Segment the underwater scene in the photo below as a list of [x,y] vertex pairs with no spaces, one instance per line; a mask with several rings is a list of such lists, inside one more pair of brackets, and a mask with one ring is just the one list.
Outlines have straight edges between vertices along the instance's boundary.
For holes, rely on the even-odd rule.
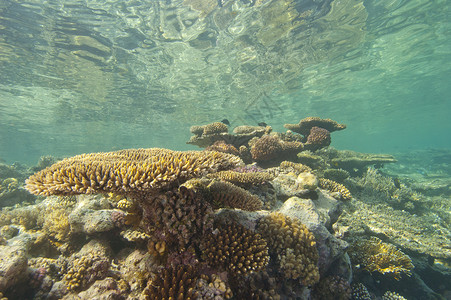
[[1,0],[0,5],[0,300],[56,299],[257,300],[396,300],[451,300],[451,1],[439,0]]

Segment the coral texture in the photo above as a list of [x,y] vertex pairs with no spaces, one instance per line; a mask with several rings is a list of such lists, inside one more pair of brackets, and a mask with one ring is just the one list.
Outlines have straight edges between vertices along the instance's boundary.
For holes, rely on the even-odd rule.
[[148,149],[131,149],[112,152],[84,154],[65,159],[29,177],[26,183],[26,188],[32,193],[38,195],[67,195],[104,192],[125,193],[132,191],[137,192],[146,192],[169,186],[176,181],[179,182],[211,172],[235,167],[242,161],[237,157],[229,154],[208,151],[200,152],[193,151],[183,152],[157,148]]
[[197,299],[197,292],[195,290],[199,276],[196,268],[188,265],[179,265],[177,266],[171,266],[160,270],[160,272],[156,275],[154,279],[148,281],[147,287],[144,291],[144,295],[145,299],[154,300],[154,299],[165,300],[179,299],[180,300],[192,300]]
[[346,300],[351,299],[352,292],[350,284],[346,280],[341,277],[337,276],[329,276],[321,280],[315,287],[314,290],[313,299],[318,300]]
[[348,200],[352,199],[352,196],[348,189],[343,185],[334,181],[328,179],[320,178],[319,181],[319,187],[320,187],[327,190],[331,192],[336,192],[340,193],[342,199],[344,200]]
[[308,135],[306,144],[304,146],[305,149],[311,150],[315,150],[329,146],[331,142],[331,139],[330,132],[326,129],[315,126],[311,128],[309,135]]
[[208,177],[218,179],[229,182],[234,184],[247,186],[248,185],[256,185],[261,184],[268,181],[270,181],[275,178],[273,175],[267,172],[240,172],[230,170],[226,171],[222,171],[214,173],[209,174]]
[[209,265],[227,271],[233,275],[240,275],[258,271],[264,269],[268,263],[269,259],[267,245],[264,239],[259,234],[252,231],[237,223],[220,221],[215,224],[215,228],[214,232],[204,237],[201,247],[204,258]]
[[307,229],[307,227],[297,220],[286,216],[280,213],[275,212],[261,219],[258,224],[257,231],[267,240],[271,255],[277,257],[284,276],[294,279],[300,278],[303,284],[307,286],[315,284],[319,279],[319,270],[317,265],[319,257],[314,235]]
[[206,148],[205,150],[210,151],[216,151],[220,152],[227,153],[239,156],[241,154],[240,153],[236,147],[230,144],[225,143],[225,142],[221,140],[215,142],[211,145]]
[[367,288],[361,283],[357,283],[352,285],[352,299],[357,300],[372,300],[372,297]]
[[310,130],[314,127],[318,127],[323,128],[331,132],[339,130],[342,130],[346,128],[346,124],[340,124],[333,120],[329,119],[322,119],[318,117],[308,117],[303,119],[297,124],[284,124],[284,127],[294,132],[300,133],[305,136],[309,136]]
[[293,141],[285,141],[281,140],[279,136],[273,135],[265,135],[260,138],[255,140],[254,142],[250,141],[251,146],[250,151],[253,160],[260,162],[270,161],[288,155],[301,151],[303,149],[303,145],[301,142]]
[[377,272],[391,276],[398,280],[400,279],[403,273],[409,276],[411,275],[411,271],[414,267],[409,257],[394,246],[390,244],[384,243],[379,239],[375,237],[371,237],[370,239],[364,239],[354,243],[350,250],[351,259],[355,262],[362,265],[368,272]]

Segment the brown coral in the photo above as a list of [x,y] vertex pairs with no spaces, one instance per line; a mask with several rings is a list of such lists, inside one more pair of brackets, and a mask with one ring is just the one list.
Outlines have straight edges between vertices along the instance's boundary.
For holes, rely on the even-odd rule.
[[350,250],[350,256],[354,263],[361,264],[368,272],[377,272],[389,275],[393,277],[397,280],[401,279],[401,274],[404,273],[409,276],[411,275],[411,271],[414,267],[409,256],[408,256],[399,250],[393,245],[381,242],[380,238],[372,237],[368,239],[361,240],[353,244]]
[[252,194],[246,190],[237,186],[236,186],[231,183],[222,181],[215,180],[210,184],[208,186],[208,190],[214,207],[217,208],[225,207],[226,208],[237,208],[248,211],[254,211],[258,210],[262,208],[263,203],[258,196]]
[[158,148],[149,149],[131,149],[112,152],[84,154],[65,159],[29,177],[26,183],[27,191],[37,195],[67,195],[104,192],[124,193],[131,192],[147,192],[169,186],[175,182],[182,182],[194,177],[200,176],[208,172],[222,170],[234,167],[242,161],[234,155],[211,151],[205,151],[201,152],[191,151],[184,152]]
[[209,203],[205,201],[197,194],[193,191],[181,185],[180,190],[175,190],[160,194],[152,198],[150,205],[144,207],[143,216],[143,224],[150,224],[151,227],[145,231],[150,232],[158,230],[160,236],[164,237],[165,241],[171,246],[176,246],[178,250],[183,250],[198,239],[212,230],[213,224],[213,211]]
[[199,277],[197,269],[195,267],[187,265],[177,265],[176,267],[172,266],[162,269],[153,279],[148,281],[144,294],[145,299],[152,299],[167,300],[173,299],[184,300],[192,300],[197,299],[196,285]]
[[308,136],[312,127],[318,127],[323,128],[331,132],[346,129],[346,124],[340,124],[333,120],[329,119],[322,119],[318,117],[308,117],[303,119],[297,124],[284,124],[284,127],[294,132],[300,133],[305,136]]
[[352,199],[352,196],[348,189],[343,185],[334,181],[328,179],[320,178],[319,181],[319,187],[327,190],[334,193],[334,192],[338,192],[343,200],[348,200]]
[[251,144],[250,152],[253,159],[258,162],[265,162],[277,159],[282,157],[282,156],[286,157],[288,155],[299,152],[303,149],[303,144],[299,142],[293,141],[285,141],[281,140],[278,136],[274,135],[264,135]]
[[279,167],[281,169],[285,172],[292,172],[298,175],[301,173],[306,172],[310,172],[313,170],[308,166],[300,163],[296,163],[289,161],[282,161]]
[[229,272],[233,275],[238,275],[250,273],[256,271],[263,270],[269,262],[268,250],[266,242],[259,234],[252,231],[237,223],[220,221],[216,223],[214,232],[206,236],[201,245],[203,257],[210,266],[219,268]]
[[210,151],[216,151],[220,152],[227,153],[239,156],[241,154],[240,153],[237,148],[232,145],[228,144],[227,145],[224,141],[220,140],[213,143],[213,145],[207,147],[205,150]]
[[275,212],[266,217],[262,218],[258,223],[257,230],[265,239],[268,243],[271,255],[277,258],[281,269],[285,277],[295,279],[300,278],[304,285],[312,285],[319,280],[319,270],[317,265],[319,257],[314,235],[307,229],[307,227],[297,220],[286,216],[280,213]]
[[235,184],[247,186],[245,185],[254,185],[261,184],[270,180],[274,179],[274,175],[267,172],[248,172],[246,173],[229,170],[227,171],[221,171],[216,173],[212,173],[207,176],[213,178],[219,179]]
[[309,135],[308,135],[306,144],[304,146],[305,149],[312,150],[316,150],[329,146],[331,142],[331,139],[330,132],[326,129],[315,126],[311,128]]
[[203,130],[203,134],[206,135],[223,133],[227,133],[228,131],[228,126],[225,124],[221,122],[213,122],[213,123],[205,125]]

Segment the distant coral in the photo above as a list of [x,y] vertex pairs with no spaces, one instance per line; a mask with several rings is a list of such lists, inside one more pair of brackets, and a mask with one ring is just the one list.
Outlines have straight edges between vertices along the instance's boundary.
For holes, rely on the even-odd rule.
[[350,250],[350,254],[351,258],[355,263],[360,264],[369,272],[377,272],[391,276],[398,280],[400,279],[403,273],[409,276],[411,275],[411,271],[414,267],[409,257],[394,246],[390,244],[384,243],[379,239],[375,237],[371,237],[370,239],[363,239],[358,241],[353,244]]
[[260,138],[250,142],[250,152],[253,160],[260,162],[266,162],[274,160],[278,160],[280,161],[282,157],[286,157],[295,154],[303,149],[303,144],[299,142],[285,141],[281,140],[278,136],[274,135],[265,135]]
[[319,270],[317,265],[319,257],[317,248],[315,238],[305,225],[296,219],[291,218],[280,213],[275,212],[266,217],[262,218],[259,222],[256,230],[267,240],[271,255],[277,257],[281,269],[285,277],[295,279],[300,278],[303,284],[307,286],[315,284],[319,279]]
[[325,129],[331,132],[339,130],[342,130],[346,128],[346,124],[340,124],[333,120],[329,119],[322,119],[318,117],[308,117],[303,119],[297,124],[284,124],[284,127],[290,130],[301,134],[305,136],[309,135],[310,131],[313,127],[317,127]]
[[106,192],[124,193],[131,192],[146,192],[169,186],[175,182],[185,181],[193,177],[200,176],[208,172],[222,170],[234,167],[241,163],[240,159],[233,155],[211,151],[198,152],[194,151],[183,152],[157,148],[149,149],[130,149],[113,152],[84,154],[65,159],[29,177],[26,183],[26,188],[32,193],[38,195],[65,195]]
[[215,224],[215,230],[210,234],[205,236],[201,245],[203,255],[202,256],[210,266],[217,267],[222,270],[227,271],[235,276],[255,272],[265,268],[269,261],[268,250],[266,241],[257,233],[255,233],[241,225],[233,222],[217,221]]
[[348,200],[352,199],[352,196],[348,189],[343,185],[329,179],[320,178],[319,181],[319,187],[320,187],[327,190],[331,192],[336,192],[340,193],[340,197],[344,200]]
[[211,145],[205,148],[207,149],[204,150],[211,151],[216,151],[220,152],[227,153],[239,156],[241,154],[240,153],[236,147],[230,144],[226,144],[224,141],[220,140],[215,142]]

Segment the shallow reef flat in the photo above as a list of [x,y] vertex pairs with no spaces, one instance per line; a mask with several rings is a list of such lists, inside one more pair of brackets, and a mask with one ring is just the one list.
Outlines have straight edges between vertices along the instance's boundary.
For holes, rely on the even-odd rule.
[[[231,133],[227,125],[219,122],[191,127],[192,138],[187,142],[205,149],[197,151],[175,151],[161,148],[133,149],[79,155],[63,159],[44,157],[32,169],[18,164],[0,166],[0,297],[8,299],[357,299],[445,299],[451,292],[447,283],[451,281],[450,213],[451,209],[449,187],[429,192],[427,186],[409,173],[413,167],[405,157],[338,150],[331,147],[333,131],[346,129],[346,125],[333,120],[310,117],[293,124],[286,124],[287,132],[274,132],[270,126],[237,126]],[[442,173],[443,182],[450,178],[448,173]]]

